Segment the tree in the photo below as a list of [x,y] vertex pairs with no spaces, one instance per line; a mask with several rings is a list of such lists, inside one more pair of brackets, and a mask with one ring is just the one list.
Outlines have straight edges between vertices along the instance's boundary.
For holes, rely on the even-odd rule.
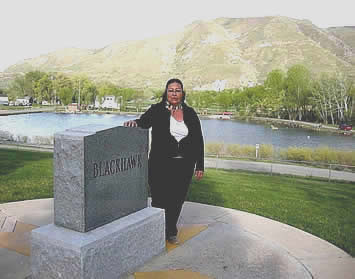
[[323,123],[327,124],[330,118],[331,123],[333,124],[350,121],[353,111],[354,89],[353,82],[340,73],[336,73],[335,75],[331,76],[323,73],[318,80],[314,82],[312,93],[312,101],[317,114],[320,118]]
[[320,119],[324,124],[328,124],[328,120],[329,114],[333,113],[330,109],[329,103],[330,97],[330,93],[332,89],[331,83],[329,78],[326,74],[322,74],[319,80],[315,80],[313,83],[311,96],[311,100],[315,110],[317,114]]
[[9,96],[10,99],[14,100],[17,98],[22,98],[24,97],[26,92],[26,88],[25,77],[23,76],[17,76],[11,84],[8,90]]
[[224,91],[219,92],[216,97],[216,101],[219,106],[222,106],[223,110],[225,111],[232,106],[233,102],[232,94],[231,92],[227,90],[222,90]]
[[352,109],[352,100],[351,93],[353,85],[354,84],[341,73],[338,72],[335,77],[335,89],[333,92],[333,97],[335,105],[336,105],[337,115],[338,122],[342,122],[347,121],[351,119]]
[[72,88],[66,87],[62,87],[61,89],[60,87],[58,91],[57,89],[58,95],[58,97],[63,105],[67,105],[71,103],[72,101],[73,96],[73,92]]
[[265,97],[265,90],[264,86],[259,85],[252,87],[244,88],[242,92],[241,96],[239,96],[240,100],[246,105],[244,109],[247,114],[251,112],[255,113],[258,109],[260,109],[264,108],[263,103],[263,101]]
[[55,77],[54,82],[55,98],[60,100],[61,104],[67,105],[71,103],[73,98],[74,93],[73,90],[73,82],[70,78],[63,74],[58,73]]
[[44,100],[50,102],[53,98],[53,84],[52,80],[51,75],[46,73],[35,83],[34,88],[35,98],[36,98],[38,102],[42,102]]
[[32,71],[25,74],[25,91],[26,91],[25,95],[33,97],[35,96],[35,87],[36,83],[46,74],[44,72],[36,71]]
[[285,81],[285,85],[286,89],[285,91],[284,106],[287,110],[289,114],[289,119],[295,120],[296,116],[298,116],[298,119],[301,120],[305,114],[307,109],[308,101],[311,91],[311,75],[309,71],[305,66],[301,65],[293,65],[287,72],[287,76]]
[[263,103],[264,107],[271,109],[273,113],[277,113],[277,116],[280,117],[280,110],[281,110],[285,95],[285,73],[282,71],[277,69],[272,71],[268,74],[268,75],[264,83],[264,86],[266,90],[266,94]]

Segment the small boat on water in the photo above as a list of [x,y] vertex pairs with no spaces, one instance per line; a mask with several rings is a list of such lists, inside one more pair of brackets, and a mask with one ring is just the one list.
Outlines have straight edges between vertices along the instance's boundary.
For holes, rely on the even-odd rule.
[[278,130],[279,128],[273,125],[271,125],[271,129],[274,130]]

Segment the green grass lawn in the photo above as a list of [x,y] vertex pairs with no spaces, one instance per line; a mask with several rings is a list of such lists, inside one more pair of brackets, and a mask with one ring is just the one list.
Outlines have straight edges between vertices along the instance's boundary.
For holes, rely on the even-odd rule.
[[53,197],[53,153],[45,152],[38,152],[24,151],[5,149],[0,149],[0,203],[23,200]]
[[[294,226],[328,241],[344,250],[355,257],[355,183],[329,182],[324,180],[276,175],[271,176],[266,174],[248,172],[207,169],[203,180],[198,182],[193,180],[188,196],[188,200],[197,202],[242,210],[270,218]],[[53,153],[0,149],[0,203],[23,200],[53,197]]]
[[267,217],[293,226],[326,240],[355,256],[355,183],[329,182],[324,180],[278,175],[271,176],[266,174],[238,171],[208,169],[203,180],[198,182],[194,180],[190,188],[187,200],[191,201],[236,209]]

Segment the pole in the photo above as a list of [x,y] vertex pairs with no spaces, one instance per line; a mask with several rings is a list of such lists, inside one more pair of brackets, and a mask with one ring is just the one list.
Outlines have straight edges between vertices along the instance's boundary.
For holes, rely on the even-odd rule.
[[79,80],[79,97],[78,101],[79,111],[80,109],[80,78]]

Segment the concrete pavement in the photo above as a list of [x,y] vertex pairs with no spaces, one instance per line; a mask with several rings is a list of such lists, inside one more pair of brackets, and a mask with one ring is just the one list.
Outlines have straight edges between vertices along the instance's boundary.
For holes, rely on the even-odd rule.
[[[354,278],[355,270],[355,259],[340,249],[329,243],[312,235],[287,225],[249,213],[215,206],[185,202],[179,223],[182,231],[187,226],[206,224],[207,228],[169,252],[165,252],[151,260],[138,270],[139,274],[149,274],[149,272],[167,270],[173,271],[184,270],[198,273],[207,277],[202,278],[289,278],[302,279],[307,278],[332,279],[336,278],[349,279]],[[20,222],[38,226],[42,226],[53,222],[53,199],[42,199],[0,204],[0,211],[8,216],[14,216]],[[0,248],[0,279],[23,279],[30,274],[30,266],[29,257],[5,248]],[[125,278],[128,279],[138,278],[131,274]],[[176,277],[158,277],[162,278],[178,278]]]
[[251,161],[233,160],[220,159],[212,158],[205,157],[205,167],[209,168],[230,169],[235,169],[251,171],[269,173],[286,174],[300,176],[317,177],[334,180],[341,180],[355,182],[355,172],[348,172],[317,168],[300,166],[283,164],[274,163],[258,162]]

